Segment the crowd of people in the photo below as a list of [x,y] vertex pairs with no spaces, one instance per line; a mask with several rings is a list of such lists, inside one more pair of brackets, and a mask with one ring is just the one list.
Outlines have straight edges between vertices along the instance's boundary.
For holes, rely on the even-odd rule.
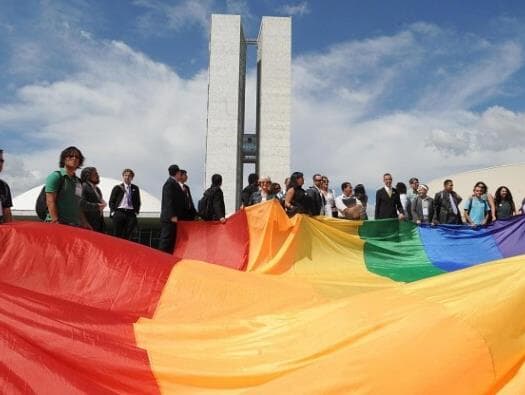
[[[122,171],[122,182],[113,187],[108,202],[105,201],[99,187],[100,177],[95,167],[86,167],[81,170],[79,178],[76,173],[83,167],[85,157],[77,147],[71,146],[60,152],[58,169],[47,176],[43,190],[45,211],[41,219],[47,222],[82,227],[102,233],[106,232],[106,226],[102,210],[109,206],[114,236],[130,240],[137,225],[137,216],[140,212],[141,204],[140,188],[132,182],[136,173],[131,169],[127,168]],[[161,227],[159,249],[168,252],[173,252],[178,220],[193,220],[199,217],[205,220],[225,222],[225,210],[224,199],[221,188],[223,178],[218,173],[212,176],[212,186],[205,191],[202,201],[206,202],[200,213],[194,205],[190,189],[187,183],[187,171],[171,164],[168,170],[169,176],[162,189],[162,200],[160,218]],[[10,189],[7,183],[0,179],[0,223],[12,222],[11,206],[13,206]],[[3,151],[0,149],[0,173],[4,163]]]
[[[393,176],[386,172],[383,176],[383,186],[376,191],[375,200],[375,212],[374,219],[380,219],[397,218],[414,222],[418,224],[460,224],[464,222],[472,226],[486,225],[495,220],[508,218],[514,215],[523,214],[525,207],[525,199],[523,199],[520,209],[516,209],[511,190],[505,186],[498,187],[494,195],[490,194],[486,184],[480,180],[474,185],[472,194],[465,201],[453,190],[454,186],[452,179],[448,179],[443,182],[443,189],[434,194],[434,199],[428,195],[429,187],[425,184],[420,184],[418,178],[414,177],[409,180],[409,189],[402,181],[393,186]],[[283,203],[290,216],[298,212],[314,215],[322,215],[347,219],[366,220],[368,196],[363,185],[359,184],[353,189],[350,182],[342,182],[341,187],[342,194],[334,198],[335,194],[328,186],[329,182],[327,177],[317,174],[313,175],[313,185],[306,190],[303,189],[304,179],[302,173],[293,173]]]
[[[114,186],[110,194],[109,203],[105,201],[99,188],[100,177],[95,167],[84,167],[78,178],[75,172],[83,166],[85,158],[77,147],[71,146],[62,151],[59,158],[59,170],[54,171],[47,177],[44,188],[47,213],[44,213],[46,222],[85,227],[100,232],[106,232],[103,210],[109,204],[114,236],[129,240],[136,227],[141,205],[140,188],[132,182],[135,175],[132,169],[127,168],[122,171],[122,183]],[[471,226],[485,225],[493,221],[525,213],[525,198],[517,210],[510,189],[505,186],[498,187],[494,195],[490,194],[485,183],[480,181],[474,185],[472,194],[464,200],[454,190],[453,180],[448,179],[444,181],[442,190],[435,193],[433,199],[429,194],[429,187],[413,176],[407,185],[399,181],[394,188],[392,175],[386,172],[383,176],[383,186],[375,192],[375,219],[396,218],[422,224],[460,224],[464,221]],[[283,188],[267,176],[260,177],[254,173],[249,175],[248,184],[240,194],[241,208],[274,199],[278,200],[290,217],[300,213],[315,216],[321,215],[337,218],[355,220],[367,220],[368,195],[363,184],[352,185],[349,181],[342,182],[340,195],[330,188],[328,177],[317,173],[313,175],[311,187],[304,189],[304,173],[294,172],[285,180]],[[162,188],[159,249],[169,253],[173,252],[178,222],[198,219],[225,222],[226,217],[221,174],[214,174],[211,178],[211,185],[203,194],[196,208],[187,182],[188,176],[187,171],[174,164],[168,167],[168,178]],[[12,221],[12,200],[9,185],[0,179],[0,223]],[[0,173],[4,165],[3,151],[0,149]]]
[[[448,179],[443,182],[443,189],[434,194],[434,199],[428,195],[429,187],[425,184],[420,184],[418,178],[414,177],[409,180],[409,189],[402,181],[393,186],[393,176],[387,172],[383,176],[383,186],[376,191],[374,220],[394,218],[411,221],[420,224],[462,224],[463,220],[468,224],[474,226],[484,225],[499,219],[504,219],[525,212],[525,199],[523,199],[520,209],[516,209],[511,190],[505,186],[498,187],[494,196],[488,192],[487,186],[482,180],[475,184],[471,195],[465,201],[453,190],[454,186],[452,179]],[[283,206],[290,216],[300,213],[358,220],[368,220],[367,209],[368,197],[362,183],[353,188],[351,182],[342,182],[340,195],[334,198],[335,194],[329,187],[328,177],[317,174],[313,175],[313,185],[303,190],[304,178],[303,173],[295,172],[287,182],[287,190],[283,200]]]

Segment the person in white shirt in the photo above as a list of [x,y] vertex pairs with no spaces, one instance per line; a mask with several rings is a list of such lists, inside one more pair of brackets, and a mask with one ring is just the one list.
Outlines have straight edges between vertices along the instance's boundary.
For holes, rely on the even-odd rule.
[[333,217],[338,218],[338,211],[335,205],[335,195],[333,190],[329,189],[329,180],[327,176],[322,176],[322,183],[320,189],[321,193],[324,197],[324,215],[328,217]]
[[335,198],[335,205],[338,210],[339,218],[348,219],[353,219],[355,220],[360,219],[362,210],[362,204],[353,196],[352,191],[352,186],[350,182],[343,182],[341,185],[342,194]]
[[132,183],[135,173],[130,169],[124,169],[122,173],[123,183],[116,185],[112,190],[109,201],[110,213],[113,223],[115,236],[129,240],[137,224],[137,216],[140,210],[141,203],[139,187]]
[[[406,215],[406,219],[411,220],[411,201],[407,194],[407,190],[406,185],[402,182],[398,182],[396,185],[396,189],[399,196],[400,201],[403,208],[403,211]],[[398,216],[400,214],[399,210],[398,212]]]

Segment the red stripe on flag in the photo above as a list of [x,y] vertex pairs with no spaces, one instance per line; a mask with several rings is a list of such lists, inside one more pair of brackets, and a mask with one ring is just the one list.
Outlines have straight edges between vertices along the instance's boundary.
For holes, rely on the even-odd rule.
[[238,270],[244,270],[248,261],[249,235],[246,215],[244,210],[240,210],[229,218],[224,224],[218,222],[206,222],[198,221],[186,222],[182,221],[178,223],[176,249],[175,247],[174,255],[177,260],[184,259],[198,260],[216,264]]
[[137,346],[133,324],[141,317],[152,317],[175,260],[172,256],[127,241],[81,229],[57,225],[30,222],[0,225],[0,356],[0,392],[5,393],[124,393],[158,393],[158,386],[151,370],[147,352]]
[[0,225],[0,282],[88,306],[110,311],[127,313],[138,317],[152,315],[175,261],[172,256],[132,242],[86,230],[67,226],[30,222],[22,222],[6,225]]

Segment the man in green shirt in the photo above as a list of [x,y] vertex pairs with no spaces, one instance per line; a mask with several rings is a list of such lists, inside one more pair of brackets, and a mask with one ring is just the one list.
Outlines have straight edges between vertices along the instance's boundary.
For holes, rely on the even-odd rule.
[[45,183],[46,201],[49,213],[47,217],[46,221],[53,223],[58,223],[75,226],[90,227],[85,218],[80,208],[82,192],[82,187],[80,179],[75,174],[76,170],[81,167],[84,161],[84,157],[78,148],[73,146],[65,148],[61,153],[59,163],[60,170],[55,171],[48,176]]

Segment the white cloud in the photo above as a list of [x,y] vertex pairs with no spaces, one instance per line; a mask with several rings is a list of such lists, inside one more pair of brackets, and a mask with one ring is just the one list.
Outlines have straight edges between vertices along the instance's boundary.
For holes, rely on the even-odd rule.
[[145,35],[162,35],[170,31],[176,32],[195,27],[199,28],[203,33],[203,38],[208,39],[210,30],[210,18],[212,13],[238,14],[242,16],[245,33],[251,34],[258,29],[258,22],[250,9],[248,2],[245,0],[226,0],[223,4],[219,4],[214,0],[185,0],[177,4],[170,4],[163,1],[151,0],[135,0],[134,4],[139,7],[146,9],[146,12],[139,17],[137,22],[139,30]]
[[410,30],[414,31],[415,32],[433,36],[439,35],[443,33],[443,30],[434,24],[426,22],[417,22],[410,25]]
[[242,15],[244,19],[245,18],[254,18],[254,17],[251,13],[248,3],[244,0],[226,0],[226,13],[231,14],[235,14]]
[[446,130],[436,129],[430,135],[428,141],[429,146],[433,147],[444,154],[451,153],[461,153],[467,148],[473,151],[498,152],[503,152],[518,147],[525,147],[525,114],[514,112],[498,106],[494,106],[487,109],[480,114],[472,114],[464,119],[459,119],[452,114],[451,119],[458,119],[458,125],[454,127],[450,127]]
[[480,114],[474,112],[440,113],[401,112],[379,116],[369,120],[351,121],[332,109],[329,103],[310,103],[298,98],[294,102],[292,163],[295,170],[303,170],[308,176],[318,171],[329,175],[338,193],[340,182],[347,180],[356,183],[364,183],[372,196],[375,188],[380,187],[382,174],[387,171],[393,172],[396,181],[406,181],[414,175],[424,181],[428,181],[446,174],[452,174],[461,171],[501,164],[522,162],[525,144],[524,113],[515,113],[499,108],[491,108]]
[[310,13],[310,10],[307,1],[303,1],[295,4],[287,4],[283,5],[278,8],[278,12],[285,15],[294,16],[302,16]]
[[490,47],[487,55],[469,64],[464,65],[459,71],[445,77],[434,85],[428,87],[419,104],[419,108],[427,108],[447,110],[474,106],[498,94],[502,84],[506,81],[523,66],[524,58],[522,45],[514,42],[504,42],[504,43]]
[[[508,110],[501,106],[492,106],[474,110],[472,106],[478,106],[487,101],[493,102],[506,93],[507,86],[517,71],[523,68],[522,45],[514,42],[492,43],[487,46],[486,40],[455,36],[456,44],[448,45],[452,33],[441,30],[436,25],[418,24],[395,35],[337,44],[323,52],[299,56],[294,61],[293,76],[294,80],[292,162],[294,170],[303,170],[307,176],[319,171],[330,176],[336,189],[343,180],[366,184],[372,196],[375,188],[380,186],[382,174],[386,171],[394,172],[395,181],[407,181],[409,177],[416,176],[425,181],[447,174],[493,165],[522,162],[525,143],[525,113]],[[455,55],[462,50],[467,55],[454,67]],[[441,73],[439,81],[434,80],[429,68]]]
[[[198,178],[203,172],[206,110],[207,74],[203,72],[188,80],[184,80],[166,66],[155,62],[120,42],[104,42],[95,51],[86,47],[83,55],[84,67],[60,81],[27,85],[18,90],[18,101],[0,107],[0,123],[4,129],[26,126],[23,138],[28,141],[41,141],[42,149],[26,154],[13,155],[23,161],[25,171],[33,176],[13,180],[14,189],[20,191],[21,186],[27,186],[28,180],[36,183],[56,166],[59,152],[68,145],[78,146],[87,158],[86,163],[98,167],[102,175],[118,178],[123,168],[130,167],[136,169],[136,182],[158,196],[162,182],[167,176],[167,166],[174,162],[188,169],[193,185],[201,186],[202,180]],[[6,166],[7,173],[11,166]]]
[[140,17],[138,21],[139,27],[141,31],[148,35],[155,35],[160,34],[166,30],[170,30],[179,31],[185,28],[189,28],[197,26],[203,30],[206,34],[209,32],[209,20],[212,12],[213,0],[187,0],[175,5],[168,4],[162,1],[150,0],[135,0],[133,4],[147,9],[147,12]]
[[330,107],[341,115],[335,117],[343,116],[349,120],[370,113],[391,88],[393,84],[419,62],[422,56],[422,50],[414,39],[413,33],[406,31],[395,35],[360,41],[351,41],[335,45],[322,53],[313,53],[297,57],[294,61],[293,77],[294,81],[295,95],[314,100],[315,106]]
[[4,170],[1,174],[0,177],[10,185],[12,195],[15,196],[20,193],[22,193],[30,189],[39,183],[44,175],[35,169],[36,170],[31,171],[26,168],[25,161],[20,155],[13,155],[6,151],[4,154],[5,163]]

